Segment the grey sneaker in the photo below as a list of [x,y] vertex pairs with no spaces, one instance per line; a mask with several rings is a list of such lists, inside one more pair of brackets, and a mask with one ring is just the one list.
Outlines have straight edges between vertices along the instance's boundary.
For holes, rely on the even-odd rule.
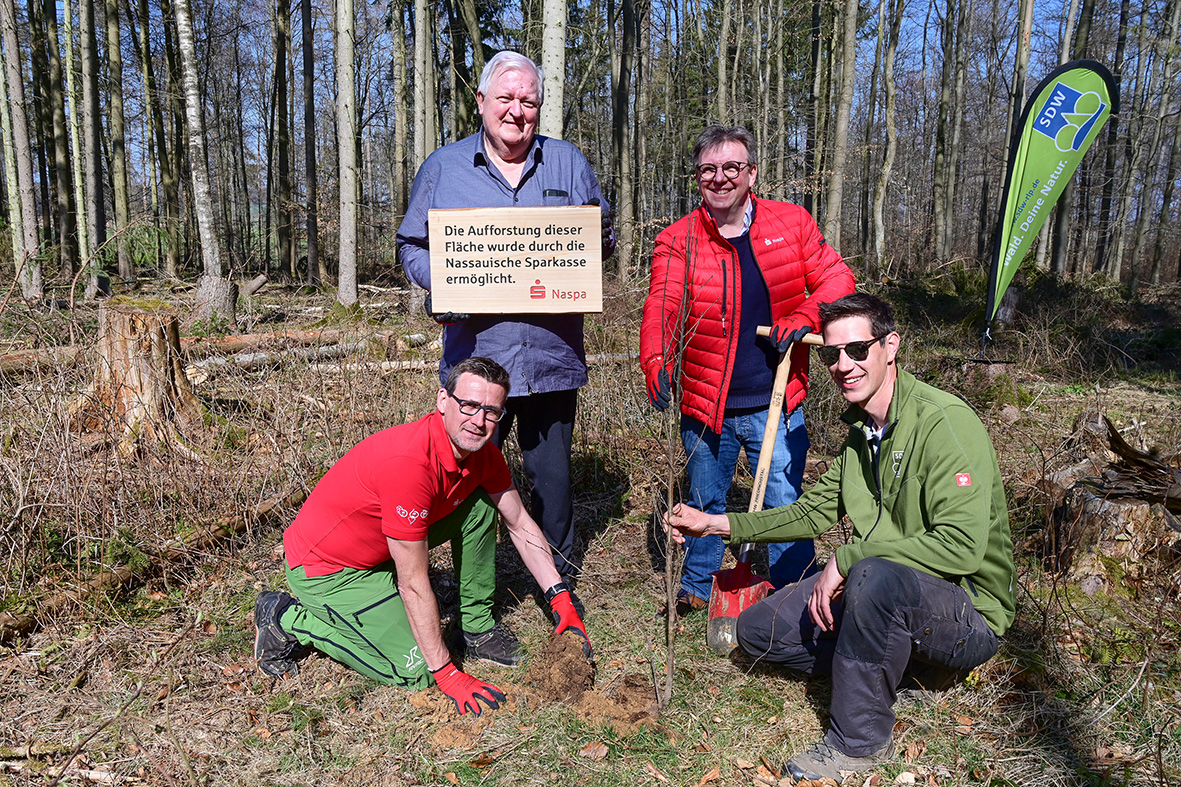
[[463,632],[466,656],[467,658],[486,662],[501,666],[515,667],[521,663],[520,643],[514,633],[502,623],[497,622],[490,630],[477,634]]
[[894,757],[894,747],[892,739],[878,752],[862,757],[854,757],[846,754],[835,747],[825,738],[821,739],[810,748],[786,762],[781,770],[789,772],[797,780],[818,780],[828,778],[840,783],[843,778],[842,772],[849,773],[856,773],[868,770]]
[[298,666],[294,658],[300,647],[298,640],[280,627],[279,620],[284,611],[296,601],[291,595],[277,591],[267,591],[260,594],[255,606],[254,617],[256,632],[254,653],[261,670],[268,675],[277,677],[298,672]]

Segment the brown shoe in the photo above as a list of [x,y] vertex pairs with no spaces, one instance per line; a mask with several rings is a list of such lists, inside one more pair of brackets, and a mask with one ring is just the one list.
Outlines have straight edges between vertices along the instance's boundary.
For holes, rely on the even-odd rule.
[[[682,589],[678,593],[676,599],[676,612],[678,617],[686,617],[702,610],[706,608],[708,604],[707,600],[698,597]],[[662,607],[658,614],[659,617],[667,617],[667,607]]]

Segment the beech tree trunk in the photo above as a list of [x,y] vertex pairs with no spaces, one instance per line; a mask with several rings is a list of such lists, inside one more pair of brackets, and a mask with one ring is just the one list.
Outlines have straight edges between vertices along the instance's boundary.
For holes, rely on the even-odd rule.
[[22,75],[20,67],[22,60],[18,43],[13,0],[0,0],[0,23],[5,53],[6,76],[8,84],[10,113],[16,162],[16,178],[19,185],[21,234],[22,247],[14,262],[22,294],[26,300],[37,301],[43,296],[42,270],[40,261],[37,218],[34,200],[34,180]]
[[[337,127],[339,176],[339,203],[338,302],[345,307],[352,307],[358,300],[356,275],[358,220],[357,127],[354,54],[355,50],[355,21],[353,0],[338,0],[336,22]],[[433,74],[419,72],[416,76],[416,86],[423,80],[433,80]]]
[[[318,181],[316,157],[316,132],[315,115],[313,31],[311,5],[307,0],[301,3],[301,26],[305,171],[306,193],[307,274],[306,283],[310,286],[319,286],[321,280],[318,235]],[[401,40],[400,25],[395,23],[395,40]],[[395,137],[395,148],[400,156],[402,140]],[[396,60],[393,68],[399,68],[402,64]],[[399,123],[403,122],[399,111],[397,119]]]
[[832,163],[825,208],[824,236],[831,247],[839,249],[841,244],[841,229],[844,169],[848,153],[849,126],[854,93],[856,62],[856,36],[859,5],[857,0],[846,0],[842,18],[843,26],[840,80],[837,95],[837,104],[835,121]]
[[89,390],[70,409],[74,428],[83,431],[109,431],[115,441],[116,454],[127,459],[135,457],[143,439],[187,450],[186,444],[199,438],[205,433],[204,410],[185,377],[176,312],[161,302],[115,299],[100,306],[95,378]]
[[125,284],[136,284],[136,274],[126,231],[130,223],[125,126],[122,85],[122,55],[121,51],[118,4],[113,0],[106,0],[105,11],[107,40],[108,90],[110,114],[111,148],[111,168],[115,214],[115,226],[118,272]]
[[[567,9],[566,0],[543,0],[543,21],[541,65],[545,74],[544,99],[540,113],[540,134],[561,139],[563,135],[562,121],[565,72]],[[473,46],[480,47],[482,42],[475,40]]]

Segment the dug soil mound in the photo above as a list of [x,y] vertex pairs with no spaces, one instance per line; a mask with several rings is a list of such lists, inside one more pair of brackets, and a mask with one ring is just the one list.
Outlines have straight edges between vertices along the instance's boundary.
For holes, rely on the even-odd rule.
[[585,692],[594,687],[595,665],[583,654],[583,640],[576,633],[564,632],[559,635],[551,636],[544,651],[532,657],[525,683],[539,694],[542,702],[563,702],[578,703]]

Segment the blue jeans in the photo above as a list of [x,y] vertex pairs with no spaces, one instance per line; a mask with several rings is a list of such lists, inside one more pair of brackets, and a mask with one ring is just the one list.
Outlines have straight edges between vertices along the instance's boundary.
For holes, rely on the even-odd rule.
[[[725,417],[720,435],[696,419],[682,414],[681,435],[688,461],[686,471],[690,487],[688,504],[707,513],[718,514],[725,512],[727,495],[732,483],[740,449],[744,449],[752,469],[757,466],[768,413],[766,409],[747,414]],[[797,407],[789,416],[783,417],[778,429],[764,499],[764,509],[793,504],[800,492],[809,442],[801,409]],[[721,568],[726,543],[718,535],[700,538],[686,537],[681,589],[700,598],[708,600],[712,583],[711,573]],[[769,580],[777,588],[796,581],[809,572],[816,556],[813,541],[768,543]]]

